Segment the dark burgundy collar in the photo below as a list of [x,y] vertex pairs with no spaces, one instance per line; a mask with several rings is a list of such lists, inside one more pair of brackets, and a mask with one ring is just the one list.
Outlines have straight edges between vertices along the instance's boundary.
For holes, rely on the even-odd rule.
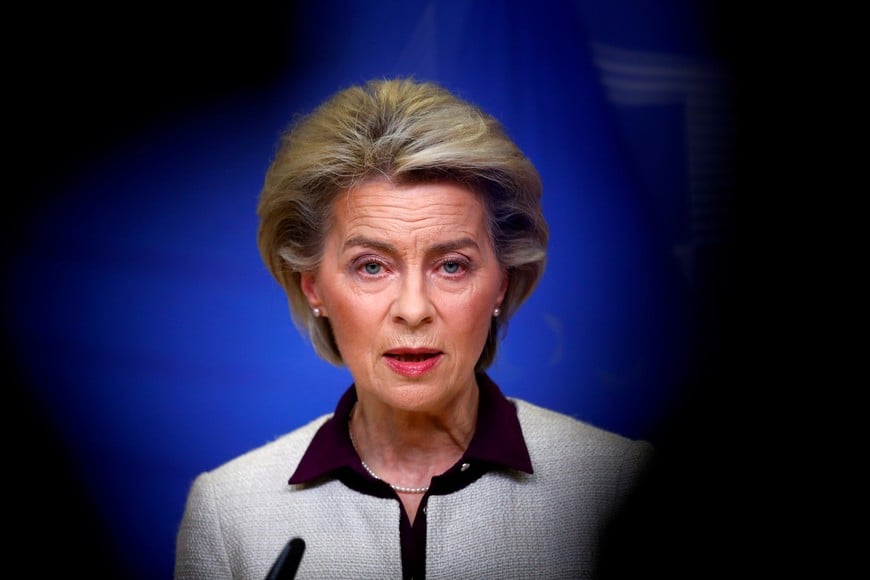
[[[514,404],[504,396],[498,386],[483,372],[476,376],[480,393],[477,426],[466,453],[460,461],[483,462],[492,466],[533,473],[532,466]],[[288,481],[292,484],[305,483],[331,474],[347,467],[357,471],[361,470],[359,459],[350,441],[348,430],[348,422],[351,411],[357,399],[355,386],[351,385],[340,398],[332,417],[321,426],[310,443],[297,468]]]

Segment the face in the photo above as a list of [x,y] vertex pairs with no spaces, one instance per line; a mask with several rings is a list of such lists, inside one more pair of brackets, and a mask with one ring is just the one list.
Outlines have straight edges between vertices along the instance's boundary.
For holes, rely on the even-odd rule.
[[456,401],[475,387],[474,370],[490,329],[494,309],[500,305],[507,288],[507,275],[498,263],[487,232],[484,207],[474,192],[457,185],[441,183],[397,187],[384,181],[369,182],[339,197],[334,204],[334,224],[326,239],[324,255],[318,271],[302,275],[302,288],[312,307],[317,307],[329,318],[340,352],[354,380],[361,400],[365,397],[404,411],[436,411]]

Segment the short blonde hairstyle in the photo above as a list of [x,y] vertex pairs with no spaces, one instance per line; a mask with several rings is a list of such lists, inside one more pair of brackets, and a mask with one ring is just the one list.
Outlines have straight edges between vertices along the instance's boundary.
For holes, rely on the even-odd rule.
[[484,202],[492,245],[501,266],[508,272],[509,283],[499,317],[493,317],[490,332],[475,369],[482,372],[494,362],[498,341],[510,318],[533,291],[544,271],[549,230],[541,209],[542,186],[539,173],[495,118],[434,83],[397,79],[373,81],[339,91],[309,114],[299,118],[282,133],[278,149],[268,169],[258,203],[258,247],[265,265],[287,293],[292,319],[322,358],[339,367],[344,365],[328,319],[314,316],[301,289],[301,273],[315,271],[320,264],[326,234],[331,228],[333,203],[337,196],[373,179],[387,179],[398,185],[445,181],[461,185],[477,193]]

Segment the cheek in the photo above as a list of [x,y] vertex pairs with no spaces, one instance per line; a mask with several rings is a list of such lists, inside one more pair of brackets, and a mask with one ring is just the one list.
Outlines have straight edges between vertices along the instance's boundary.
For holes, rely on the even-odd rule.
[[481,337],[485,338],[489,331],[491,323],[491,316],[494,303],[489,293],[483,293],[462,299],[455,299],[445,303],[444,312],[448,320],[452,321],[452,325],[461,340],[472,341],[480,341]]
[[333,273],[328,276],[323,276],[320,286],[320,294],[327,309],[330,317],[344,319],[349,314],[360,309],[357,305],[359,298],[353,288],[342,274],[338,273]]
[[336,340],[343,349],[358,347],[374,343],[373,337],[379,330],[381,324],[383,309],[382,300],[378,300],[376,296],[356,293],[345,293],[338,295],[331,295],[328,300],[329,315]]

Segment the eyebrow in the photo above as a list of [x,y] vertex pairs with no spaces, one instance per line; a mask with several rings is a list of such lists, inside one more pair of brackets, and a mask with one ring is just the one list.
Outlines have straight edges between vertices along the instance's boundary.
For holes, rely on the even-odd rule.
[[[431,253],[440,254],[470,248],[480,251],[479,243],[470,237],[464,237],[439,243],[427,248],[427,253]],[[346,249],[350,247],[365,247],[370,248],[394,255],[399,251],[392,245],[388,243],[363,236],[354,236],[345,241],[342,248]]]

